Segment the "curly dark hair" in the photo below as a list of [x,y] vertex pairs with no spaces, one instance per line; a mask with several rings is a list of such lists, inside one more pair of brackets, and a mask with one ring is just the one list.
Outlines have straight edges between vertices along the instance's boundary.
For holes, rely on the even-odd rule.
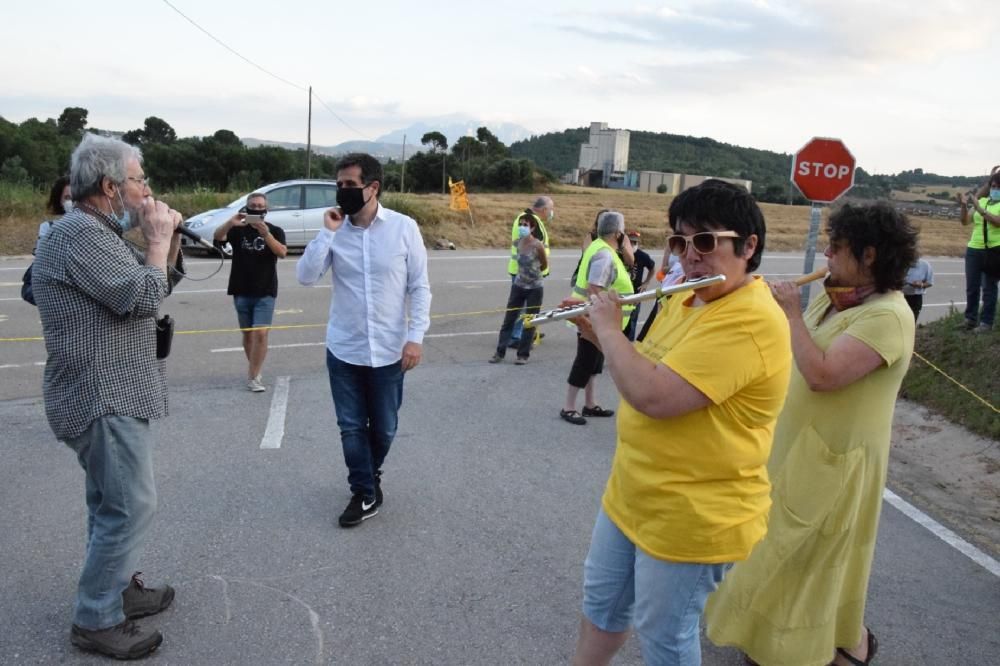
[[755,250],[747,264],[747,273],[759,268],[765,244],[766,228],[764,217],[756,201],[744,188],[716,179],[709,179],[696,186],[685,190],[672,201],[668,213],[670,227],[676,233],[681,222],[688,224],[697,231],[728,230],[736,231],[740,237],[733,239],[734,254],[738,255],[743,252],[745,239],[754,234],[759,239]]
[[46,204],[46,210],[53,215],[62,215],[64,212],[62,205],[62,193],[64,188],[71,183],[69,177],[64,175],[59,177],[54,183],[50,191]]
[[906,216],[884,202],[868,205],[855,205],[845,204],[831,214],[826,229],[831,242],[843,242],[849,247],[856,260],[861,262],[865,248],[872,247],[875,251],[875,260],[871,268],[877,293],[902,289],[906,272],[918,257],[917,242],[919,233]]

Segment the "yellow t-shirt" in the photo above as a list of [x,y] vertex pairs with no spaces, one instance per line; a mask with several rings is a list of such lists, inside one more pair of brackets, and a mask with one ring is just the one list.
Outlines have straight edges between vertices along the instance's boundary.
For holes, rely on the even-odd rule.
[[603,501],[605,513],[638,548],[659,559],[683,562],[718,563],[743,560],[766,532],[770,487],[766,469],[775,423],[786,396],[792,360],[789,328],[786,319],[763,280],[756,276],[752,283],[710,303],[693,308],[692,299],[672,298],[636,350],[651,361],[665,364],[709,398],[714,404],[676,418],[654,419],[638,412],[622,399],[618,410],[617,446]]

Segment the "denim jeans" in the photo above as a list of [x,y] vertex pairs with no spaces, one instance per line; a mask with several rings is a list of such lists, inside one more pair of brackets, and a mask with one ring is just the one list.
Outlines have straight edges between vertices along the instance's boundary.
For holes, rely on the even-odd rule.
[[263,326],[271,326],[276,299],[270,296],[255,297],[238,295],[233,297],[240,328],[244,329]]
[[[994,323],[998,296],[998,280],[990,277],[983,273],[987,250],[970,248],[966,248],[965,261],[966,293],[967,303],[964,316],[968,322],[984,324],[992,327]],[[982,309],[980,312],[980,294],[982,294]]]
[[[540,310],[544,291],[542,287],[530,289],[512,285],[507,304],[505,315],[498,338],[497,355],[503,358],[507,348],[514,338],[512,332],[516,324],[523,324],[521,317],[522,308],[526,314],[537,314]],[[517,357],[528,359],[534,339],[534,335],[530,333],[526,335],[521,335],[518,344]]]
[[116,415],[106,415],[95,420],[83,434],[64,442],[75,452],[86,475],[85,485],[88,514],[86,552],[78,587],[73,623],[84,629],[102,629],[124,622],[121,596],[136,568],[141,546],[154,516],[157,503],[153,471],[152,434],[148,420]]
[[661,666],[698,666],[701,662],[699,624],[708,595],[715,590],[731,567],[731,563],[709,564],[673,562],[653,558],[636,547],[607,516],[602,509],[598,514],[584,568],[584,591],[583,614],[595,627],[608,632],[622,632],[628,630],[633,621],[645,664]]
[[[515,322],[510,338],[510,344],[513,345],[519,343],[521,339],[523,331],[523,321],[519,316]],[[512,288],[517,275],[511,275]],[[520,315],[523,309],[515,314]]]
[[367,499],[375,496],[375,474],[379,473],[396,433],[403,390],[403,376],[401,361],[378,368],[350,364],[340,360],[327,349],[327,364],[331,391],[340,431],[344,457],[348,472],[348,480],[352,494],[362,493]]

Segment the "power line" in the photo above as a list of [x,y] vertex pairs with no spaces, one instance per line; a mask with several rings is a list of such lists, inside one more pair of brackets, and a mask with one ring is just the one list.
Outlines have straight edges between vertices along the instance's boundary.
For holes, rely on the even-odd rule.
[[332,115],[343,124],[357,134],[368,140],[372,140],[372,139],[352,126],[339,116],[333,110],[317,93],[313,92],[312,94],[329,112]]
[[[196,28],[221,46],[247,63],[273,78],[300,91],[310,92],[309,88],[294,83],[268,70],[240,53],[215,36],[181,11],[168,0],[161,0],[170,8]],[[333,111],[333,109],[314,92],[310,93],[324,106],[331,115],[346,127],[363,138],[370,140],[372,139],[355,128]]]
[[161,0],[169,7],[199,30],[216,42],[224,48],[254,67],[268,75],[284,83],[301,91],[307,92],[307,88],[291,82],[269,71],[260,65],[252,61],[226,44],[207,30],[202,27],[192,19],[183,13],[168,0]]

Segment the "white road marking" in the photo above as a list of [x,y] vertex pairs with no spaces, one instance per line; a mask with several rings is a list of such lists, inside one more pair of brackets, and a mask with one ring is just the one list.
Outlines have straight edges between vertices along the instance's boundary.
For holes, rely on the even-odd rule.
[[938,523],[915,507],[908,503],[886,487],[883,494],[883,498],[901,512],[915,522],[925,528],[940,539],[984,568],[995,576],[1000,578],[1000,563],[960,537],[949,529]]
[[13,364],[6,364],[0,365],[0,369],[9,369],[29,367],[40,366],[44,366],[46,362],[33,362],[35,363]]
[[281,376],[276,379],[267,425],[260,445],[260,449],[276,449],[280,448],[284,433],[285,417],[288,399],[290,376]]

